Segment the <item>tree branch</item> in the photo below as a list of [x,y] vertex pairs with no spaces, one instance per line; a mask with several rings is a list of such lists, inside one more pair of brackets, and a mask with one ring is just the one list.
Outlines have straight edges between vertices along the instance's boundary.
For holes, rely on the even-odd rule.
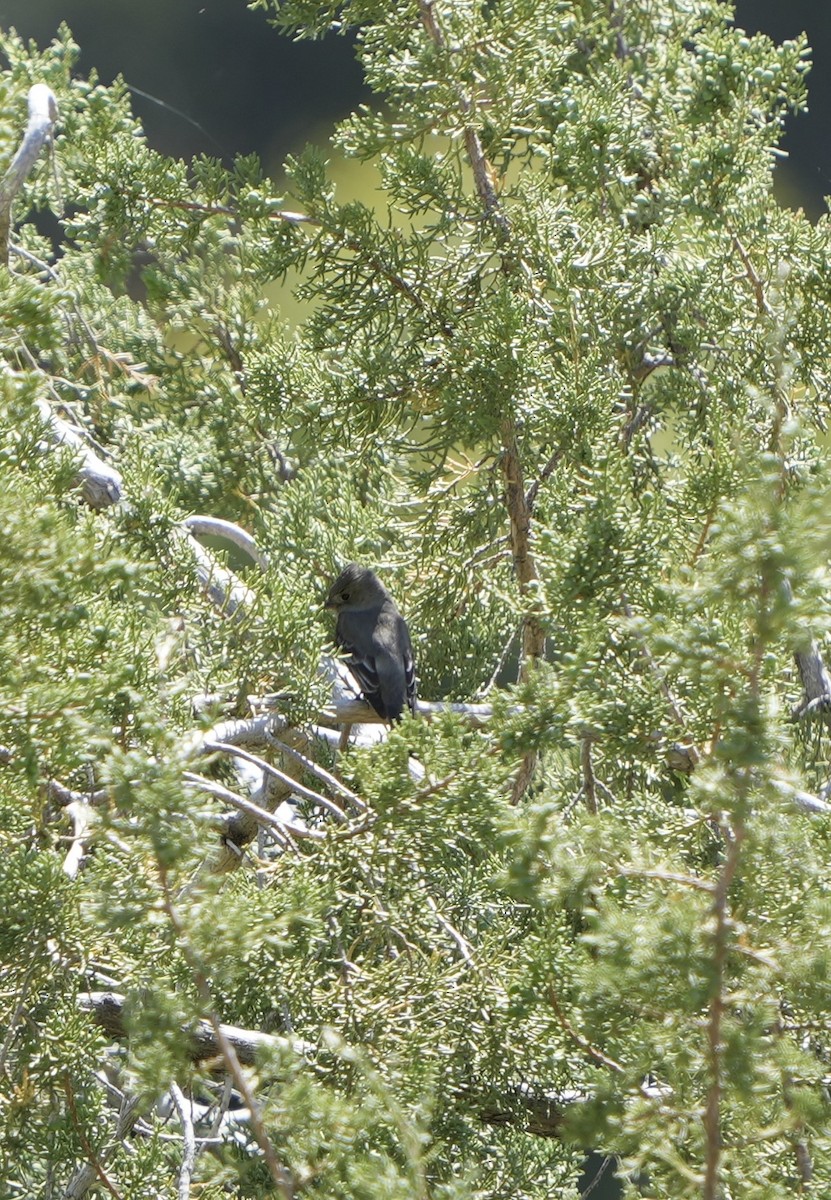
[[250,1113],[251,1128],[264,1157],[273,1181],[282,1200],[294,1200],[295,1188],[291,1173],[279,1160],[274,1146],[266,1130],[254,1093],[242,1068],[232,1042],[226,1037],[223,1027],[213,1009],[212,992],[206,976],[187,938],[183,923],[170,894],[166,869],[158,863],[159,877],[162,889],[163,905],[189,966],[199,995],[209,1014],[208,1019],[215,1035],[218,1047],[227,1068]]
[[[565,1112],[573,1105],[588,1100],[588,1094],[573,1089],[560,1091],[539,1089],[523,1082],[496,1094],[467,1088],[459,1089],[458,1096],[474,1106],[479,1119],[494,1126],[515,1125],[539,1137],[560,1137]],[[309,1061],[315,1060],[320,1052],[318,1047],[297,1037],[271,1034],[224,1024],[219,1025],[223,1040],[232,1047],[239,1063],[245,1066],[253,1066],[270,1051],[289,1051]],[[79,995],[78,1004],[113,1040],[124,1041],[127,1035],[124,1021],[125,995],[113,992],[90,992]],[[215,1058],[222,1053],[216,1025],[208,1020],[201,1020],[194,1026],[183,1030],[190,1059],[196,1063]]]
[[120,501],[123,489],[123,480],[119,471],[104,461],[68,423],[53,413],[48,403],[42,399],[36,401],[37,408],[44,422],[49,442],[55,447],[66,446],[79,456],[80,462],[76,477],[86,503],[95,510],[101,510]]
[[245,553],[263,572],[268,566],[268,558],[259,548],[253,536],[234,522],[206,515],[191,515],[180,523],[193,536],[211,536],[220,537],[230,542]]
[[182,778],[187,783],[207,793],[225,801],[238,810],[251,817],[259,824],[275,831],[283,840],[297,838],[302,839],[321,840],[326,836],[321,832],[305,828],[300,825],[294,825],[281,819],[235,792],[211,780],[192,772],[183,772]]
[[171,1081],[170,1088],[170,1094],[181,1123],[183,1132],[183,1156],[179,1174],[177,1195],[179,1200],[189,1200],[191,1192],[190,1188],[195,1162],[196,1148],[193,1122],[190,1115],[188,1103],[181,1089],[175,1081]]
[[82,1195],[96,1178],[103,1184],[107,1191],[117,1200],[122,1200],[122,1195],[109,1178],[105,1171],[100,1157],[93,1147],[80,1121],[72,1085],[69,1075],[65,1075],[63,1083],[71,1120],[88,1160],[86,1166],[92,1171],[92,1177],[82,1192],[72,1188],[72,1182],[64,1193],[64,1200],[68,1200],[72,1197]]
[[255,765],[263,772],[284,783],[295,793],[309,800],[326,811],[342,824],[348,819],[342,809],[329,799],[303,785],[293,778],[264,760],[239,747],[235,747],[227,743],[205,740],[205,751],[233,754]]
[[[261,1052],[278,1049],[288,1050],[304,1058],[311,1058],[315,1052],[315,1046],[299,1038],[263,1033],[257,1030],[250,1030],[223,1023],[221,1029],[223,1038],[233,1047],[239,1062],[246,1066],[255,1066]],[[87,1014],[114,1040],[125,1041],[127,1036],[124,1018],[126,998],[123,994],[111,991],[91,991],[80,993],[78,1000],[78,1008]],[[183,1029],[188,1055],[193,1063],[216,1057],[219,1052],[219,1043],[215,1028],[209,1020],[199,1020],[194,1026]]]
[[28,104],[29,120],[20,147],[0,183],[0,259],[8,267],[9,244],[12,204],[34,166],[43,147],[50,138],[58,116],[56,97],[45,84],[39,83],[31,87],[28,94]]
[[178,540],[189,550],[194,559],[197,579],[213,604],[220,612],[230,617],[239,615],[256,600],[256,593],[239,579],[234,572],[218,563],[213,555],[200,544],[187,529],[181,527],[173,531]]
[[[467,156],[473,173],[476,190],[486,214],[494,222],[504,239],[510,234],[510,224],[500,205],[498,195],[493,182],[493,168],[486,158],[478,129],[474,120],[475,109],[471,98],[460,88],[458,92],[459,109],[465,122],[464,137]],[[419,11],[422,23],[436,50],[441,54],[446,53],[447,43],[436,13],[434,0],[419,0]]]

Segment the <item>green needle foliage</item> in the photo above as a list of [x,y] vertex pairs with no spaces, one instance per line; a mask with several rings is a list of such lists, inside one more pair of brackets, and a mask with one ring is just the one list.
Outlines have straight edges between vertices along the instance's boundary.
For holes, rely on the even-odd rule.
[[[381,181],[371,200],[341,200],[324,153],[313,147],[287,163],[288,195],[278,198],[256,160],[172,162],[148,148],[123,86],[75,76],[77,50],[67,30],[44,52],[2,35],[0,154],[8,165],[22,136],[28,87],[46,83],[60,107],[54,142],[18,195],[8,268],[0,266],[0,1168],[4,1196],[313,1196],[336,1200],[576,1200],[584,1151],[614,1156],[621,1194],[678,1200],[763,1200],[830,1191],[831,820],[818,798],[830,771],[822,654],[829,648],[828,396],[831,328],[829,227],[777,206],[771,180],[784,116],[806,105],[807,46],[744,35],[718,0],[346,0],[256,0],[274,26],[299,38],[353,30],[374,102],[338,127],[334,143]],[[410,622],[424,699],[490,703],[484,723],[452,710],[405,722],[378,745],[337,755],[308,736],[305,749],[343,785],[293,766],[302,782],[344,809],[345,821],[303,796],[297,806],[312,836],[252,845],[232,872],[220,850],[224,792],[250,795],[231,755],[195,748],[221,717],[248,721],[271,692],[291,734],[309,730],[329,696],[318,667],[333,634],[320,608],[324,585],[351,558],[379,568]],[[251,591],[233,616],[208,598],[179,525],[191,513],[223,518],[249,530],[269,561],[262,569],[211,541],[217,571],[230,565]],[[123,501],[94,512],[79,499],[77,453],[51,444],[43,407],[76,425],[123,477]],[[202,1020],[269,1034],[236,1072],[226,1050],[195,1056],[191,1034]],[[172,1083],[211,1110],[190,1159],[182,1120],[161,1116]],[[295,286],[309,315],[293,329],[269,300],[276,280]],[[122,995],[117,1027],[93,1023],[88,991]],[[230,1086],[252,1120],[219,1127]],[[367,806],[350,812],[343,784]]]

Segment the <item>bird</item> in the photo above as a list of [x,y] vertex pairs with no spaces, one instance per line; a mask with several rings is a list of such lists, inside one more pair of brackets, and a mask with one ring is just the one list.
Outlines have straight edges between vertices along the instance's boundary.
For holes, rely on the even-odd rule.
[[337,612],[335,639],[359,685],[364,698],[384,721],[395,722],[401,720],[405,706],[414,714],[416,710],[416,679],[414,659],[408,627],[383,583],[372,570],[353,562],[346,565],[329,590],[324,607]]

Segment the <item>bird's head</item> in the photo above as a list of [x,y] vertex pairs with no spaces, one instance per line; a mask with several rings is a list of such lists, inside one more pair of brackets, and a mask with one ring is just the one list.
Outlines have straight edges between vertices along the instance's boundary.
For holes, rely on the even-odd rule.
[[330,588],[324,607],[338,611],[355,611],[376,607],[389,597],[386,589],[373,571],[356,563],[351,563],[346,566]]

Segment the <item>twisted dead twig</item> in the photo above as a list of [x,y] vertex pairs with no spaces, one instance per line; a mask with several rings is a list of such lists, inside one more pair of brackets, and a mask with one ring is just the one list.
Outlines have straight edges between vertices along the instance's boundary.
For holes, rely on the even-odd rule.
[[4,265],[8,266],[12,205],[26,178],[33,168],[44,146],[50,140],[58,115],[57,101],[51,90],[43,83],[32,85],[28,94],[28,104],[29,120],[20,147],[0,183],[0,256]]
[[162,864],[158,864],[163,906],[189,967],[200,999],[205,1006],[218,1046],[226,1067],[249,1110],[251,1127],[279,1196],[284,1200],[294,1200],[295,1188],[291,1173],[279,1159],[274,1145],[266,1129],[254,1092],[243,1070],[233,1045],[227,1037],[214,1009],[212,991],[206,975],[188,939],[186,929],[178,911],[173,903],[166,870]]
[[180,1120],[182,1127],[183,1156],[178,1179],[178,1200],[189,1200],[191,1193],[190,1186],[194,1170],[196,1151],[196,1146],[193,1122],[190,1113],[188,1103],[181,1089],[176,1082],[172,1081],[170,1085],[170,1094]]

